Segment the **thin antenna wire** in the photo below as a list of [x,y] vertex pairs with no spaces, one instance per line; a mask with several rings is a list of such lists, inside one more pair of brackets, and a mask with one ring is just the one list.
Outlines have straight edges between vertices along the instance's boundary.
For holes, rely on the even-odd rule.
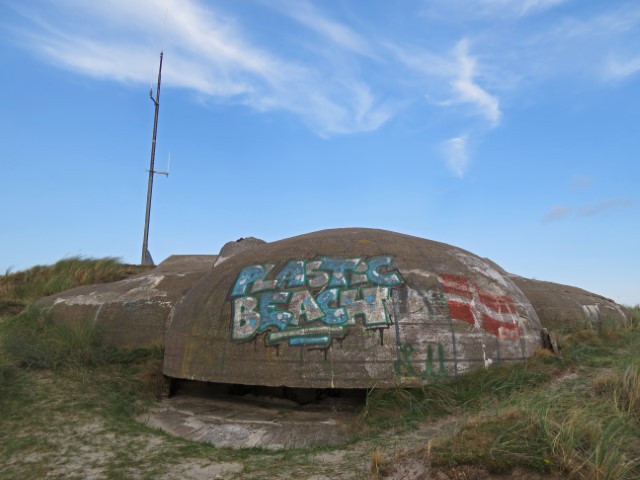
[[169,11],[168,7],[165,12],[165,17],[164,17],[162,33],[161,38],[161,51],[164,51],[165,44],[166,31],[167,25],[168,9]]
[[[151,42],[156,44],[153,48],[154,51],[164,51],[166,34],[167,23],[168,11],[168,7],[165,11],[165,15],[163,21],[163,25],[162,32],[160,36],[160,42]],[[153,83],[155,79],[155,62],[151,60],[150,65],[150,91],[153,92]],[[157,49],[157,43],[159,43],[161,48]]]
[[150,93],[152,96],[153,89],[154,71],[155,70],[154,68],[155,66],[153,62],[151,62],[150,67]]

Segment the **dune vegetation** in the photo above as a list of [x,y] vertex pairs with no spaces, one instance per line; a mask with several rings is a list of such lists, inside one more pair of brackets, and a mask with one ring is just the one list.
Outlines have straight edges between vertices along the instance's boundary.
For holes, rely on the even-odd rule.
[[371,390],[354,426],[352,440],[343,446],[275,451],[256,449],[229,450],[176,438],[143,425],[136,419],[154,405],[167,390],[162,372],[162,349],[122,351],[106,345],[93,325],[59,325],[30,305],[38,298],[80,285],[118,280],[140,272],[146,268],[120,264],[117,260],[70,258],[49,266],[0,276],[0,478],[363,478],[545,478],[640,479],[640,307],[628,308],[628,328],[577,331],[560,338],[560,354],[541,349],[527,363],[496,366],[455,378],[438,380],[423,387]]

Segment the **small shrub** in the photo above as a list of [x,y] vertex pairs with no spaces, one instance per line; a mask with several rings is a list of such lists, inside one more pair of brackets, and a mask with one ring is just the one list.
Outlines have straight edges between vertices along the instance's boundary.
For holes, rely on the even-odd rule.
[[593,387],[595,392],[600,395],[607,397],[611,403],[617,410],[626,414],[640,422],[640,366],[633,364],[629,366],[622,372],[615,371],[607,375],[601,375],[593,380]]
[[462,428],[449,436],[434,440],[432,450],[433,464],[437,466],[473,465],[484,468],[493,473],[507,473],[518,465],[541,472],[562,471],[568,478],[613,479],[637,478],[638,461],[629,457],[627,448],[634,435],[625,421],[598,404],[588,404],[576,405],[575,400],[553,393],[541,398],[532,399],[514,407],[470,418]]
[[542,411],[536,411],[535,406],[530,412],[542,435],[545,449],[556,466],[573,477],[586,478],[618,479],[627,478],[635,466],[633,462],[628,461],[625,454],[625,445],[629,437],[626,424],[618,417],[613,416],[592,405],[574,406],[565,411],[554,410],[547,405]]
[[17,316],[4,323],[3,348],[7,355],[22,367],[56,369],[64,366],[75,365],[96,365],[106,363],[114,353],[114,349],[107,347],[102,343],[98,332],[94,324],[88,322],[66,323],[54,323],[46,312],[30,307]]
[[14,366],[8,357],[4,352],[0,351],[0,390],[10,381],[14,374]]
[[143,384],[144,390],[150,394],[154,399],[159,399],[163,396],[168,394],[169,386],[167,379],[162,373],[163,363],[162,355],[159,357],[153,357],[149,358],[140,365],[136,377]]
[[24,309],[26,305],[23,301],[19,300],[3,298],[0,295],[0,317],[7,317],[16,315],[20,313]]
[[360,415],[360,420],[380,431],[397,426],[410,426],[422,419],[481,407],[507,397],[521,390],[538,386],[550,380],[555,369],[555,364],[563,362],[552,354],[543,358],[535,359],[523,364],[511,364],[495,365],[485,369],[475,370],[453,378],[438,378],[423,386],[412,388],[373,389],[368,393],[366,405]]
[[533,352],[533,358],[541,360],[545,360],[551,358],[555,356],[553,352],[550,350],[546,348],[539,348]]
[[387,464],[384,460],[381,447],[376,447],[373,452],[370,463],[370,471],[369,480],[378,480],[382,478],[386,475],[388,468]]
[[629,321],[629,329],[636,330],[640,329],[640,305],[637,305],[633,307],[626,307],[624,309]]
[[617,341],[621,340],[624,337],[625,333],[623,329],[612,327],[604,327],[599,331],[599,336],[602,340],[606,342]]
[[570,335],[568,340],[577,343],[581,343],[589,345],[601,345],[602,341],[597,332],[591,329],[583,329],[577,331]]
[[492,473],[508,473],[518,464],[539,471],[548,471],[551,465],[547,455],[538,429],[528,416],[526,410],[519,408],[509,408],[490,414],[483,414],[468,418],[462,428],[447,436],[434,439],[431,445],[432,463],[437,467],[471,465],[487,469]]

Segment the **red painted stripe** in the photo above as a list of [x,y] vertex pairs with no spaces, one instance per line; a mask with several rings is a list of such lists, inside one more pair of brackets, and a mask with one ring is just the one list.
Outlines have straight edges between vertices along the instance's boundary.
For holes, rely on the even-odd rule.
[[483,325],[483,329],[488,332],[499,338],[505,337],[510,339],[519,338],[520,333],[520,329],[518,325],[514,323],[502,322],[491,317],[485,314],[482,315]]
[[443,286],[443,291],[447,294],[459,296],[470,300],[473,298],[472,293],[471,287],[469,285],[469,281],[463,277],[456,276],[452,275],[443,274],[439,276],[442,280]]
[[493,310],[499,313],[503,313],[516,314],[516,309],[514,304],[511,298],[507,296],[498,296],[485,292],[481,291],[479,294],[481,303]]
[[475,324],[473,313],[470,305],[450,300],[448,301],[451,319],[460,320],[473,325]]

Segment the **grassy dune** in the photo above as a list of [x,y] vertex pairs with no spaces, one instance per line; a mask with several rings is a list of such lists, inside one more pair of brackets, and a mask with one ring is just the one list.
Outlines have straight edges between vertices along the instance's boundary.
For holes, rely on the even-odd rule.
[[38,298],[54,294],[78,286],[117,281],[149,269],[149,267],[123,264],[115,258],[107,258],[97,259],[78,257],[71,257],[60,261],[50,266],[36,266],[24,271],[13,273],[9,271],[0,277],[0,316],[18,313],[23,308]]
[[162,350],[121,351],[106,346],[91,325],[59,326],[28,305],[36,298],[79,285],[120,279],[142,270],[112,260],[68,259],[51,266],[6,275],[0,279],[0,305],[13,305],[0,313],[0,478],[208,478],[505,478],[505,474],[518,478],[640,479],[640,307],[628,309],[632,320],[626,330],[582,331],[563,337],[559,356],[543,350],[525,364],[501,365],[416,389],[371,390],[355,427],[352,442],[341,447],[285,450],[277,452],[256,449],[228,450],[175,438],[137,423],[136,417],[154,405],[165,387],[161,372]]

